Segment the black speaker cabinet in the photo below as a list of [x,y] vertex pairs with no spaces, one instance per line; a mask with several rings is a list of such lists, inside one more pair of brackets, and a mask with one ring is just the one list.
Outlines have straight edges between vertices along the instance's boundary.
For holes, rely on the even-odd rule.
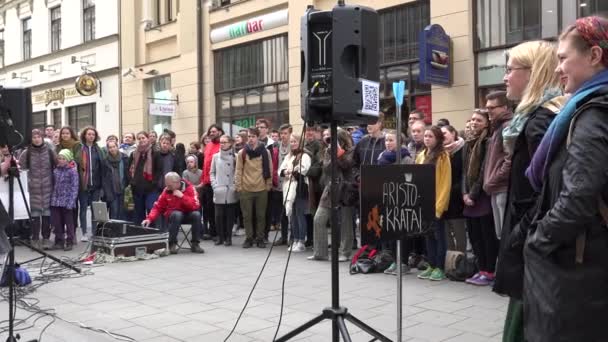
[[[32,119],[32,106],[31,89],[27,88],[0,88],[0,110],[7,112],[12,120],[14,129],[18,133],[9,132],[9,144],[14,145],[13,148],[18,148],[26,145],[31,142]],[[23,136],[23,140],[19,135],[19,134]]]
[[301,94],[302,118],[306,121],[325,123],[334,120],[342,124],[364,124],[377,121],[378,111],[369,110],[370,104],[378,105],[379,97],[378,88],[372,87],[379,82],[379,61],[378,57],[379,35],[378,14],[372,8],[350,5],[338,5],[331,11],[319,11],[310,6],[301,20]]

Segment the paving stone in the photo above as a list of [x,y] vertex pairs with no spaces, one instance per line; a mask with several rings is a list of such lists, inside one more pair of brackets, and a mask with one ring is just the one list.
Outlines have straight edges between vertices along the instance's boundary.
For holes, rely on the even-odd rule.
[[191,319],[185,316],[178,315],[173,313],[164,312],[162,313],[156,314],[135,318],[129,320],[143,327],[155,329],[184,322],[191,320]]
[[192,337],[199,337],[205,334],[218,330],[219,328],[215,326],[207,324],[197,321],[187,321],[189,322],[180,323],[173,325],[166,326],[166,327],[155,329],[165,335],[170,336],[182,340]]

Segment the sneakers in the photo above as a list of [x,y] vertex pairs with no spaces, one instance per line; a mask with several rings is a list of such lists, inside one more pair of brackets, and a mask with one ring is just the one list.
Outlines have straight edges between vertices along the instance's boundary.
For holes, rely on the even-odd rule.
[[207,234],[203,234],[202,236],[202,240],[207,241],[212,239],[211,235]]
[[292,249],[292,252],[294,252],[298,253],[306,251],[306,248],[303,242],[301,241],[299,241],[295,243],[295,248]]
[[233,236],[237,236],[238,234],[239,225],[238,224],[234,224],[232,230],[232,234]]
[[217,239],[214,243],[215,246],[218,246],[224,244],[224,241],[223,241],[219,239]]
[[432,267],[428,267],[426,270],[416,276],[420,279],[429,279],[434,270]]
[[71,242],[66,242],[65,247],[62,249],[65,251],[71,251],[73,248],[73,246]]
[[322,257],[313,255],[308,257],[307,256],[307,260],[316,261],[325,261],[330,260],[326,257]]
[[340,255],[338,258],[338,261],[341,262],[348,262],[349,260],[349,258],[348,257],[344,255]]
[[48,250],[52,249],[53,244],[52,243],[49,239],[44,239],[42,242],[42,246],[43,250]]
[[242,245],[242,248],[251,248],[253,245],[252,240],[248,239],[246,239]]
[[201,248],[198,242],[193,242],[191,248],[191,252],[193,253],[197,253],[201,254],[205,252],[204,251],[203,248]]
[[177,245],[178,244],[173,243],[171,245],[170,243],[169,250],[170,254],[178,254],[179,248]]
[[88,236],[85,234],[84,233],[80,240],[82,242],[88,242],[89,240]]
[[223,245],[227,247],[232,245],[232,241],[231,240],[227,240],[223,243],[225,244]]
[[[386,274],[393,275],[397,275],[397,265],[394,261],[384,272]],[[406,264],[403,264],[402,262],[402,275],[411,273],[411,271],[410,267]]]
[[465,282],[465,283],[472,284],[473,281],[478,279],[481,275],[481,273],[477,273],[475,274],[471,277],[466,279]]
[[257,245],[258,248],[266,248],[266,242],[263,240],[258,240],[256,245]]
[[435,268],[431,274],[429,278],[429,280],[434,281],[440,281],[445,279],[445,275],[444,271],[438,268]]
[[484,272],[480,272],[478,277],[473,279],[474,278],[467,279],[466,282],[473,285],[480,286],[488,286],[492,284],[494,280],[494,277],[490,274]]

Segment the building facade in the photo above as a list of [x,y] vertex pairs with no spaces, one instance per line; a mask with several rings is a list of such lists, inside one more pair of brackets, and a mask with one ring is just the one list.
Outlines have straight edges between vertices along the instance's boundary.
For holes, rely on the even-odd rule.
[[[300,19],[309,4],[320,10],[330,10],[338,2],[331,0],[185,0],[176,2],[169,0],[140,0],[123,4],[123,11],[135,14],[122,16],[130,20],[128,25],[123,18],[122,40],[125,45],[135,47],[134,51],[123,51],[123,127],[128,130],[173,128],[182,142],[192,141],[212,123],[219,123],[227,133],[233,134],[243,127],[253,126],[258,118],[265,118],[275,127],[288,122],[298,126],[302,125],[300,104]],[[555,40],[560,31],[578,17],[608,11],[608,1],[592,0],[358,0],[357,4],[374,8],[379,14],[380,108],[387,116],[387,127],[395,128],[395,102],[392,92],[392,82],[404,80],[408,86],[402,110],[404,120],[413,109],[424,111],[428,123],[447,117],[457,129],[463,128],[473,109],[483,105],[488,91],[502,88],[507,49],[523,41],[537,39]],[[451,82],[449,86],[425,84],[419,81],[421,67],[419,35],[430,24],[439,24],[450,37]],[[175,13],[175,17],[165,23],[167,13]]]
[[178,140],[184,142],[198,140],[201,120],[199,105],[199,76],[198,61],[197,22],[197,17],[200,13],[201,2],[194,0],[134,0],[121,2],[121,40],[124,47],[121,52],[122,69],[121,74],[123,108],[122,123],[124,132],[137,132],[141,130],[161,132],[165,129],[173,129],[178,135]]
[[[102,136],[119,133],[120,129],[119,63],[118,54],[119,49],[118,20],[119,15],[118,0],[28,0],[0,1],[0,85],[7,87],[26,87],[32,89],[33,116],[33,127],[38,129],[50,123],[57,128],[67,125],[74,127],[77,131],[88,125],[96,126]],[[86,96],[80,95],[75,89],[75,80],[87,70],[99,79],[97,90],[93,94]]]

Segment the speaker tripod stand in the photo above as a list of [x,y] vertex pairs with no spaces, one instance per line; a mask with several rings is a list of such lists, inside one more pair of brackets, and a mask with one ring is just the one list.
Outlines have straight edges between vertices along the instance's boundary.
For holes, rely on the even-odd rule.
[[331,134],[331,225],[331,276],[332,298],[332,306],[327,308],[323,309],[321,314],[274,341],[279,342],[284,342],[289,340],[319,323],[327,319],[332,321],[332,342],[338,342],[341,335],[344,342],[352,342],[344,321],[348,321],[374,337],[371,341],[393,342],[390,339],[383,335],[349,313],[346,307],[340,306],[339,295],[339,276],[338,247],[340,244],[339,234],[338,209],[338,175],[337,158],[338,141],[337,130],[338,122],[332,119],[330,126]]
[[[8,263],[6,267],[9,292],[8,300],[9,304],[9,317],[8,322],[9,326],[7,342],[16,342],[20,339],[20,335],[14,335],[14,319],[16,302],[15,285],[15,242],[14,237],[15,233],[14,210],[14,184],[15,180],[18,182],[25,206],[28,212],[28,217],[32,220],[21,181],[19,177],[19,171],[14,157],[11,157],[11,164],[8,170],[9,194],[9,204],[8,211],[9,221],[7,226],[9,227],[9,237],[10,249],[8,253]],[[80,269],[65,262],[47,253],[24,242],[18,243],[29,248],[42,255],[41,256],[23,263],[27,263],[44,258],[48,258],[80,274]],[[34,339],[27,342],[38,342]]]

